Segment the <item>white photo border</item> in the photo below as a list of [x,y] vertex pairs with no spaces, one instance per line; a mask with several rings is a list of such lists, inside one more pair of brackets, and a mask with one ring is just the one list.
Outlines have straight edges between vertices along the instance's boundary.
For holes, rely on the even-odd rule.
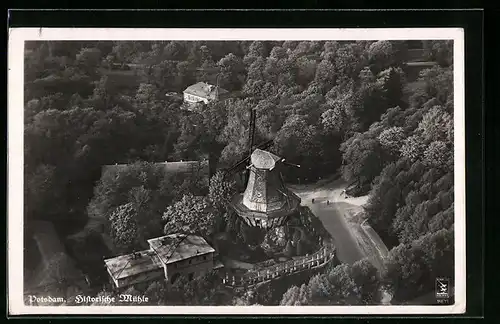
[[[264,29],[256,28],[215,29],[201,28],[148,28],[146,33],[142,28],[10,28],[9,32],[8,53],[8,175],[8,297],[9,315],[77,315],[108,314],[113,315],[128,314],[147,315],[320,315],[443,314],[460,314],[466,312],[466,231],[465,180],[465,125],[464,30],[460,28],[348,28],[337,29],[305,28]],[[112,41],[125,40],[212,40],[216,41],[257,40],[266,41],[281,40],[382,40],[453,40],[454,104],[454,162],[455,240],[454,244],[455,256],[455,305],[423,306],[395,306],[391,305],[383,306],[28,306],[24,305],[23,272],[23,181],[24,149],[23,93],[24,87],[24,41],[70,40],[108,40]]]

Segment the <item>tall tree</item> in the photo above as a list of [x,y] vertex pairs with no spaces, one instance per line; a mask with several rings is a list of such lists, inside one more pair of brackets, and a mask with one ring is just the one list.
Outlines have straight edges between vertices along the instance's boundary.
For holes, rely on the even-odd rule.
[[162,218],[165,223],[164,232],[168,234],[179,232],[197,234],[205,237],[209,237],[214,233],[215,215],[206,198],[202,196],[195,196],[188,194],[183,196],[181,200],[166,208]]
[[222,171],[218,171],[210,180],[210,184],[209,188],[208,199],[210,203],[215,209],[217,213],[223,214],[227,214],[227,208],[231,198],[236,192],[236,185],[235,181]]
[[370,62],[372,71],[376,75],[382,71],[389,67],[398,65],[397,48],[393,42],[385,40],[381,40],[373,43],[369,46],[368,51],[368,58]]
[[426,113],[423,117],[418,127],[417,132],[419,132],[425,141],[443,141],[451,139],[452,135],[453,124],[452,117],[440,106],[435,106]]
[[128,203],[118,207],[110,214],[109,219],[111,227],[111,236],[116,247],[123,253],[129,253],[141,249],[144,244],[142,235],[139,235],[140,230],[137,222],[138,214],[132,203]]
[[222,72],[221,77],[221,87],[231,91],[234,90],[240,89],[244,81],[246,76],[245,67],[243,61],[238,57],[232,53],[229,53],[220,60],[217,64],[220,68]]
[[383,167],[383,161],[381,149],[379,142],[375,139],[365,138],[367,136],[359,133],[352,137],[341,145],[341,150],[343,153],[343,159],[344,163],[342,167],[342,173],[344,178],[348,181],[355,181],[361,184],[370,182],[379,174]]
[[405,136],[404,129],[401,127],[391,127],[381,132],[378,139],[383,148],[387,150],[390,154],[394,154],[399,155]]
[[355,284],[360,290],[360,297],[361,303],[366,304],[379,304],[379,296],[380,280],[378,271],[368,259],[364,259],[354,263],[351,267],[351,276]]

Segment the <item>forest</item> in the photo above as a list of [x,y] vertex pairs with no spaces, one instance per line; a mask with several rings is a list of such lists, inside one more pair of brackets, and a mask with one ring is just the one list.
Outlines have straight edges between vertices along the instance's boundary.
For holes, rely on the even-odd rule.
[[[120,251],[126,252],[144,243],[144,239],[162,233],[163,227],[203,233],[212,231],[211,225],[224,228],[225,201],[236,188],[215,171],[208,188],[200,188],[195,179],[179,179],[164,174],[155,167],[154,162],[209,159],[213,171],[230,166],[247,155],[250,108],[257,110],[256,141],[274,140],[270,150],[302,168],[287,168],[284,175],[287,182],[307,183],[339,172],[345,180],[371,195],[366,210],[369,222],[391,250],[382,274],[362,260],[359,264],[334,266],[285,292],[280,304],[287,305],[377,303],[379,287],[391,292],[394,302],[404,302],[434,290],[434,277],[453,277],[454,194],[453,173],[453,41],[393,41],[368,41],[67,41],[29,42],[25,43],[24,98],[25,145],[24,186],[24,223],[27,232],[34,220],[52,221],[62,238],[77,234],[79,249],[85,251],[89,239],[99,231],[106,231]],[[211,102],[199,114],[181,110],[182,97],[165,95],[172,92],[180,93],[194,82],[203,81],[214,84],[220,72],[220,86],[233,94],[231,100]],[[204,292],[195,298],[201,304],[213,304],[215,299],[222,298],[215,288],[206,288],[201,280],[182,293]],[[411,52],[421,49],[421,60],[436,62],[434,66],[420,70],[417,75],[410,69]],[[101,176],[102,166],[125,162],[131,166],[117,175]],[[166,287],[147,287],[168,302]],[[247,297],[245,303],[263,303]]]

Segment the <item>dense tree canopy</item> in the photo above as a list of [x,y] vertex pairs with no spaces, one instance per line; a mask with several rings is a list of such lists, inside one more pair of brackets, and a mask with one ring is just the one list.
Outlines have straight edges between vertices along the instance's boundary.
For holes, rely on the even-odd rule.
[[[166,231],[189,231],[210,235],[219,216],[225,215],[227,200],[235,190],[233,181],[214,170],[231,165],[248,154],[249,110],[256,109],[256,142],[273,139],[271,151],[302,167],[282,170],[286,181],[312,181],[339,171],[346,180],[368,188],[370,196],[366,210],[369,221],[392,250],[384,277],[397,299],[417,284],[419,293],[430,287],[430,274],[446,274],[452,262],[448,252],[440,254],[437,247],[452,251],[450,245],[454,219],[453,184],[453,42],[440,40],[424,41],[424,59],[438,62],[434,67],[421,70],[415,80],[410,72],[408,41],[229,41],[225,42],[193,41],[107,42],[73,41],[27,42],[24,74],[25,167],[25,218],[27,223],[35,219],[71,224],[77,231],[90,219],[99,219],[116,244],[125,250],[135,249],[140,240],[160,233],[163,224]],[[350,266],[341,266],[314,277],[308,284],[291,288],[283,298],[283,305],[301,305],[315,303],[369,303],[376,298],[374,272],[366,262]],[[175,95],[197,81],[217,82],[230,92],[231,100],[208,103],[198,114],[181,109],[183,99]],[[153,163],[176,160],[200,160],[206,158],[210,161],[213,177],[206,197],[199,180],[171,177],[155,167]],[[129,164],[118,172],[102,172],[103,165]],[[156,295],[162,289],[153,287]]]
[[229,175],[222,171],[218,171],[210,180],[209,190],[208,195],[208,199],[211,205],[214,209],[216,213],[221,214],[226,214],[227,210],[228,204],[230,200],[236,192],[236,183]]
[[377,269],[367,260],[363,259],[351,265],[343,264],[332,267],[328,267],[325,273],[318,274],[312,277],[309,282],[300,286],[292,286],[284,293],[280,303],[282,305],[315,305],[336,304],[343,305],[378,304],[380,296],[380,276]]
[[111,166],[104,172],[95,189],[94,196],[89,205],[88,210],[88,216],[109,226],[109,231],[116,244],[127,251],[144,246],[145,240],[161,234],[161,215],[167,206],[174,201],[181,198],[184,193],[190,194],[193,186],[198,186],[195,178],[188,178],[174,174],[166,173],[164,167],[160,164],[137,162],[124,166]]

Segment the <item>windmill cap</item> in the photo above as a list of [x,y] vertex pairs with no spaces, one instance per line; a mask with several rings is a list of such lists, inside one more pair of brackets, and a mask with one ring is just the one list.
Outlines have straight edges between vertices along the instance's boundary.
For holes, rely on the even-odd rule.
[[270,170],[274,168],[276,164],[276,162],[280,162],[281,158],[274,154],[270,152],[259,149],[255,149],[251,156],[251,162],[254,167],[258,169],[266,169]]

